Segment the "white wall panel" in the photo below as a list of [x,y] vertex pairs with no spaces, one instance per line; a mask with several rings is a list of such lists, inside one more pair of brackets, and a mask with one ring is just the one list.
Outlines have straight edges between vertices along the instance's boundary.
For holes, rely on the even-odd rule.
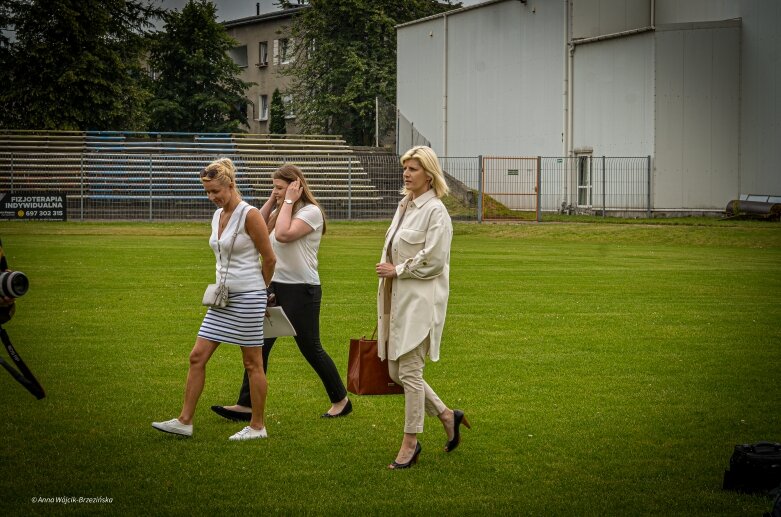
[[586,38],[593,37],[646,27],[650,25],[651,0],[573,0],[573,38]]
[[656,35],[656,138],[653,204],[656,209],[723,209],[727,202],[737,194],[739,171],[739,59],[740,30],[736,27],[658,31]]
[[[655,21],[656,25],[693,22],[718,21],[741,17],[741,3],[749,3],[742,0],[655,0]],[[773,3],[778,0],[768,0]]]
[[[781,195],[781,175],[777,155],[781,134],[781,0],[654,0],[657,32],[576,45],[574,61],[573,147],[592,146],[595,155],[654,155],[653,198],[655,209],[723,209],[727,201],[741,193]],[[446,144],[450,155],[561,155],[562,149],[566,18],[564,1],[512,1],[494,2],[448,15],[447,82],[447,142],[443,142],[445,26],[443,16],[398,28],[398,105],[441,154]],[[573,0],[575,37],[593,37],[646,26],[650,23],[650,0]],[[723,22],[738,17],[740,22]]]
[[711,36],[711,42],[714,59],[711,74],[711,139],[714,150],[711,155],[709,186],[709,202],[717,208],[724,208],[729,200],[738,198],[740,191],[740,78],[740,28],[713,30]]
[[[546,2],[531,6],[515,1],[506,1],[468,10],[448,16],[447,155],[454,156],[546,154],[557,155],[562,153],[563,79],[566,47],[564,43],[565,17],[563,2]],[[432,143],[435,150],[442,155],[444,149],[443,134],[443,100],[444,16],[398,28],[398,107]]]
[[653,153],[653,33],[646,34],[597,42],[577,46],[574,58],[574,120],[573,143],[575,148],[592,147],[594,156],[645,156]]
[[560,154],[563,116],[564,30],[564,2],[538,2],[533,9],[519,2],[503,2],[449,17],[449,42],[448,154],[452,156],[468,156],[481,154],[513,155]]
[[744,194],[758,194],[781,195],[781,169],[779,157],[781,146],[781,1],[777,0],[743,1],[741,11],[743,31],[741,73],[741,178],[740,191]]
[[[442,17],[401,28],[397,32],[397,107],[408,120],[413,123],[416,129],[431,142],[432,147],[439,153],[442,148],[443,63],[444,53],[444,25]],[[403,154],[409,147],[409,143],[404,141],[406,135],[400,135],[400,150]]]
[[655,105],[655,140],[653,186],[653,202],[655,207],[683,207],[682,185],[684,172],[684,157],[686,150],[684,135],[686,128],[684,122],[684,93],[685,61],[682,51],[684,36],[682,31],[666,32],[663,37],[656,37],[656,45],[655,52],[657,56],[655,79],[656,100]]
[[781,9],[781,0],[656,0],[656,24],[728,20],[741,17],[742,34],[738,47],[741,52],[740,149],[740,193],[781,194],[781,171],[778,166],[777,150],[781,141],[781,101],[778,96],[781,91]]

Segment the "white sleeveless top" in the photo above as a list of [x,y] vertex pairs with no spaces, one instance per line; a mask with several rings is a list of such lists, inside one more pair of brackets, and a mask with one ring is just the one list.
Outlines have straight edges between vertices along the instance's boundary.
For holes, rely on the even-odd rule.
[[246,218],[249,211],[258,209],[241,200],[232,214],[219,239],[218,238],[220,216],[224,210],[221,208],[215,211],[212,221],[212,231],[209,241],[210,246],[215,254],[216,264],[216,282],[219,283],[228,265],[228,257],[233,236],[238,226],[239,229],[230,257],[230,263],[227,274],[226,284],[231,291],[240,292],[255,291],[265,289],[266,285],[263,279],[260,262],[260,255],[246,229]]

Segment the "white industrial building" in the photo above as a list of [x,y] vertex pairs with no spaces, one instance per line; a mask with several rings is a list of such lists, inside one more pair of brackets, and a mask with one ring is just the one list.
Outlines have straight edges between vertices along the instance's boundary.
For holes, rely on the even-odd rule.
[[[441,156],[455,156],[650,157],[648,188],[649,209],[665,213],[722,211],[729,200],[748,194],[781,195],[781,100],[781,0],[494,0],[405,24],[397,28],[398,71],[397,108]],[[567,171],[567,202],[578,204],[578,189],[588,178],[578,173],[576,164]],[[400,125],[397,139],[400,153],[412,142],[408,126]]]

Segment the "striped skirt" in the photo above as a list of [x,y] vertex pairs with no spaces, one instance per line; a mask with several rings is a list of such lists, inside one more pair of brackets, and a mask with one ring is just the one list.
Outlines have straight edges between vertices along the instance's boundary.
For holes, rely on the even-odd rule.
[[216,342],[234,344],[241,346],[263,346],[264,341],[263,326],[267,300],[267,294],[265,290],[260,291],[240,292],[230,292],[228,305],[224,308],[208,308],[197,336]]

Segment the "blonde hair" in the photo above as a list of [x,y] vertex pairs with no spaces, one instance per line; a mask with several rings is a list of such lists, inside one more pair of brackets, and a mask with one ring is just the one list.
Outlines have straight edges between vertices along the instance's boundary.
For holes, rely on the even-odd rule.
[[279,167],[272,175],[272,179],[278,179],[284,181],[289,184],[298,179],[302,188],[302,194],[298,201],[294,204],[293,209],[294,214],[305,204],[310,204],[314,205],[320,210],[323,217],[323,230],[322,234],[325,235],[326,231],[326,221],[325,214],[313,194],[300,168],[292,164],[286,163]]
[[224,157],[212,162],[200,171],[200,179],[202,183],[212,181],[216,181],[223,186],[228,186],[233,185],[233,190],[241,197],[240,192],[236,183],[236,167],[230,158]]
[[[406,152],[400,159],[402,166],[410,159],[417,159],[427,176],[431,181],[431,186],[434,190],[435,194],[438,198],[442,198],[448,194],[449,188],[447,184],[437,156],[431,148],[426,146],[415,146]],[[409,192],[405,186],[400,193],[406,196]]]

